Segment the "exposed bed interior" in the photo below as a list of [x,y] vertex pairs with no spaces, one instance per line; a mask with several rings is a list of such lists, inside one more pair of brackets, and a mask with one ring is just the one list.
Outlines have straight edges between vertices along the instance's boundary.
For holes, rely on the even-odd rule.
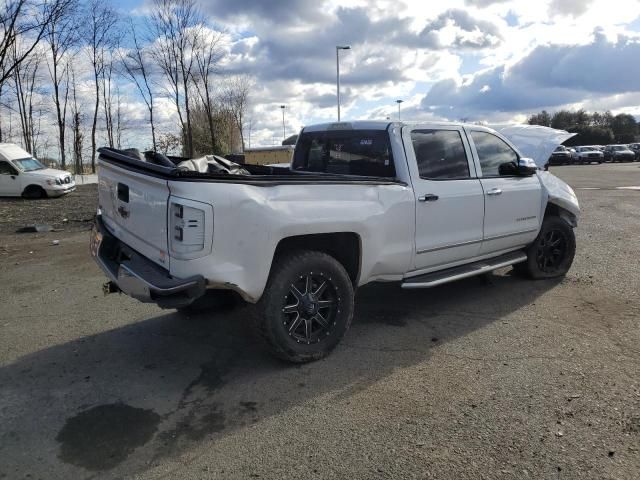
[[98,150],[101,160],[129,169],[141,171],[165,177],[190,181],[219,181],[241,183],[254,183],[263,184],[267,182],[289,183],[294,182],[317,183],[403,183],[394,177],[374,175],[364,175],[359,172],[339,173],[332,171],[311,171],[304,169],[292,169],[287,166],[273,166],[242,164],[238,164],[216,155],[209,155],[193,159],[167,155],[153,151],[142,152],[136,149],[125,149],[121,150],[107,147],[103,147]]

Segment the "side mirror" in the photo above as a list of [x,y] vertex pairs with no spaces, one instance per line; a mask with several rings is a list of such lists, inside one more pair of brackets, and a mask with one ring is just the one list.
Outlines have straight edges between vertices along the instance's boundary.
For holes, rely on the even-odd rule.
[[502,176],[530,176],[535,174],[538,168],[534,161],[529,158],[520,158],[515,162],[508,162],[500,164],[498,173]]
[[537,172],[538,168],[534,160],[530,158],[519,158],[517,164],[517,175],[522,176],[529,176],[533,175]]

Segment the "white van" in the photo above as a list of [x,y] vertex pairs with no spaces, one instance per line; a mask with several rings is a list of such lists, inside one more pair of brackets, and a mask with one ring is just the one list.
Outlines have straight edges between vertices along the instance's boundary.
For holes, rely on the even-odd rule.
[[57,197],[74,191],[76,187],[73,176],[65,171],[48,168],[34,158],[26,151],[14,144],[0,143],[0,196],[22,196],[30,198]]

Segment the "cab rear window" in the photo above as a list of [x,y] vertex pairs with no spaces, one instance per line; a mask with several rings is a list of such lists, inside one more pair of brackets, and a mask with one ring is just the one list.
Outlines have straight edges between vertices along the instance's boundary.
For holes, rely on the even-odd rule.
[[375,130],[338,130],[336,131],[306,132],[302,134],[297,143],[292,166],[293,170],[335,174],[382,177],[395,177],[395,170],[387,131]]

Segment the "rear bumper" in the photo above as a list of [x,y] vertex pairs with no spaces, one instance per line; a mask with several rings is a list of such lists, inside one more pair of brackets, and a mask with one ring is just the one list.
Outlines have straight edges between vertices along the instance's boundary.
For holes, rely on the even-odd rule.
[[158,304],[161,308],[174,308],[188,305],[205,293],[206,283],[204,277],[198,275],[183,279],[173,278],[167,271],[132,249],[111,234],[106,228],[100,215],[97,215],[91,237],[90,251],[96,262],[110,280],[117,288],[109,287],[109,291],[118,290],[142,302]]

